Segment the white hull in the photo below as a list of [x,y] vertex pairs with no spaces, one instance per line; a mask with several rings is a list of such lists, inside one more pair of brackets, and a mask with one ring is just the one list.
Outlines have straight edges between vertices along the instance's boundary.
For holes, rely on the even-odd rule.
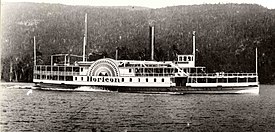
[[[92,78],[96,78],[96,81],[87,81],[87,77],[83,77],[83,81],[67,81],[53,80],[33,79],[33,82],[38,83],[57,84],[71,85],[84,86],[107,86],[126,87],[170,87],[174,85],[175,84],[171,84],[170,79],[170,77],[148,77],[144,78],[139,77],[108,77],[108,80],[114,79],[112,80],[119,79],[119,81],[109,81],[107,82],[99,81],[102,77],[95,76]],[[123,79],[121,78],[124,78],[124,82],[120,81]],[[132,79],[132,82],[129,81],[130,78]],[[146,78],[148,78],[148,82],[146,82]],[[163,83],[162,80],[162,79],[164,79]],[[155,78],[156,80],[156,81],[154,80]],[[138,80],[139,79],[141,80]]]
[[245,82],[243,83],[187,83],[186,86],[193,87],[245,87],[258,86],[258,82]]
[[215,87],[217,88],[212,87],[212,88],[207,87],[205,88],[188,88],[184,91],[177,92],[180,94],[257,94],[255,95],[259,94],[259,86],[255,86],[257,87],[221,87],[219,88]]
[[[159,91],[162,92],[176,92],[176,94],[195,93],[204,93],[215,94],[222,93],[220,94],[233,93],[242,93],[259,94],[259,90],[258,83],[254,82],[254,83],[203,83],[186,83],[186,86],[176,86],[173,84],[172,86],[170,82],[162,82],[164,83],[158,82],[146,82],[148,83],[142,82],[122,82],[118,83],[112,82],[98,82],[76,81],[65,81],[49,80],[45,80],[35,79],[34,82],[41,84],[42,88],[40,89],[48,90],[52,90],[67,91],[65,90],[74,91],[91,91],[104,92],[109,91],[108,87],[109,88],[113,90],[122,91],[127,91],[132,92],[139,91],[137,92],[144,91],[149,91],[151,90],[155,92]],[[49,88],[43,88],[43,85],[56,85]],[[59,87],[55,89],[55,86],[59,86],[63,87],[63,89]],[[69,88],[70,86],[74,86],[74,88]],[[106,87],[106,89],[102,88]]]
[[62,88],[46,87],[42,87],[37,90],[46,90],[55,91],[59,91],[74,92],[111,92],[111,91],[100,87],[90,86],[81,86],[79,87],[74,89],[66,88],[67,87]]

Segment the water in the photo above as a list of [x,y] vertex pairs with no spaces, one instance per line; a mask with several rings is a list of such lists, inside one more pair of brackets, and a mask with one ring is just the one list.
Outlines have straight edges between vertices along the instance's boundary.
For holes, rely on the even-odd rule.
[[27,95],[28,89],[19,89],[5,88],[9,85],[2,85],[0,91],[1,111],[0,131],[98,131],[189,131],[275,131],[275,85],[261,85],[260,90],[260,95],[236,94],[190,94],[184,95],[152,94],[123,93],[113,92],[66,92],[33,90],[31,94]]

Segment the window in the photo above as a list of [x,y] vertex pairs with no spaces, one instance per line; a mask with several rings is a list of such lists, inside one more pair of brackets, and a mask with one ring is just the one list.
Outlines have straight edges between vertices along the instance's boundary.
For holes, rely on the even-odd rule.
[[129,69],[129,73],[133,72],[132,71],[132,69]]
[[75,81],[77,81],[77,77],[75,77]]
[[228,78],[228,82],[231,83],[236,83],[237,82],[237,78]]
[[72,67],[66,67],[66,71],[69,72],[73,71],[72,70]]
[[199,83],[206,83],[206,79],[204,78],[198,78],[197,81]]
[[146,78],[146,82],[148,82],[148,78]]
[[257,79],[255,78],[248,78],[248,82],[256,82]]
[[246,82],[248,80],[245,78],[238,78],[238,82]]
[[75,72],[79,72],[79,67],[73,67],[73,71]]
[[188,82],[187,80],[188,83],[192,83],[192,78],[188,78]]
[[87,81],[89,81],[89,77],[87,77]]
[[83,81],[83,77],[81,77],[81,81]]
[[58,67],[53,67],[53,71],[58,71]]
[[162,78],[162,82],[164,82],[164,78]]
[[73,81],[73,77],[71,76],[66,76],[66,81]]
[[59,67],[59,71],[64,71],[64,67]]
[[131,77],[129,81],[132,82],[132,78]]
[[154,78],[154,82],[156,82],[156,78]]
[[58,80],[58,76],[56,75],[54,75],[53,78],[53,80]]
[[83,72],[83,68],[80,68],[81,72]]
[[140,78],[138,78],[138,82],[140,82]]
[[64,80],[65,79],[64,76],[59,76],[59,80]]
[[122,82],[124,82],[124,78],[122,78]]

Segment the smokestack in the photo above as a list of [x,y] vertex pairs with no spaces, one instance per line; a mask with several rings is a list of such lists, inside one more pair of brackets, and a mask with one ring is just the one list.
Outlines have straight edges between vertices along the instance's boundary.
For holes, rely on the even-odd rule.
[[116,54],[115,58],[117,61],[118,57],[118,47],[116,47]]
[[83,63],[85,60],[86,49],[87,39],[87,12],[85,15],[85,32],[84,36],[83,49]]
[[151,31],[151,59],[153,62],[154,58],[154,39],[155,41],[154,36],[154,26],[152,26],[150,27]]

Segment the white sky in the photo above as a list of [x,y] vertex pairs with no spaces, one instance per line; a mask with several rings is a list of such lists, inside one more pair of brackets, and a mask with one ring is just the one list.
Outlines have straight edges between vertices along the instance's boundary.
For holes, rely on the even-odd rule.
[[225,3],[244,3],[257,4],[261,5],[270,9],[275,9],[275,0],[2,0],[2,2],[27,2],[46,3],[58,3],[70,5],[82,5],[101,6],[140,6],[153,8],[157,8],[169,6],[182,5],[202,4],[206,4]]

